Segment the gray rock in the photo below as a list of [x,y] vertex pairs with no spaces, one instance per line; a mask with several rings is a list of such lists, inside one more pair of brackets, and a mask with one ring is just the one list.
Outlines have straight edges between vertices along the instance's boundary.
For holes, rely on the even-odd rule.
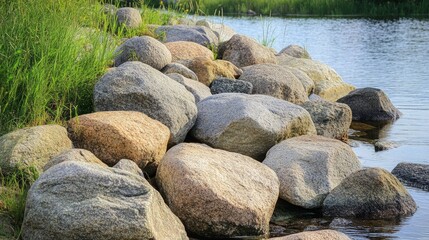
[[136,165],[134,161],[127,159],[121,159],[118,163],[113,166],[113,168],[115,168],[123,170],[134,174],[139,176],[144,177],[143,171]]
[[172,57],[170,52],[164,44],[153,38],[148,36],[141,37],[134,37],[127,40],[121,45],[118,48],[115,52],[117,54],[114,61],[116,67],[128,61],[139,61],[149,65],[155,69],[160,70],[172,61]]
[[298,79],[302,84],[306,93],[307,93],[307,96],[311,95],[313,93],[315,86],[315,84],[313,80],[304,72],[296,68],[289,67],[285,66],[282,66],[293,73]]
[[351,92],[347,95],[337,100],[337,102],[344,103],[348,105],[351,108],[353,116],[353,121],[370,122],[388,122],[397,120],[400,117],[401,113],[399,110],[394,107],[390,100],[387,96],[382,90],[375,88],[371,88],[363,88],[357,89]]
[[253,88],[252,94],[260,94],[272,96],[281,99],[297,104],[302,103],[308,100],[307,94],[300,80],[290,71],[288,69],[278,65],[272,64],[258,64],[242,68],[243,72],[239,79],[245,81],[252,83]]
[[335,228],[342,227],[352,224],[352,221],[344,218],[334,218],[329,225],[330,228]]
[[171,133],[169,144],[172,145],[183,141],[196,120],[197,110],[195,103],[194,97],[184,86],[149,66],[140,62],[127,62],[105,74],[97,83],[94,90],[94,103],[96,111],[115,111],[122,110],[139,111],[144,113],[150,117],[159,121],[168,127]]
[[207,20],[198,20],[196,24],[200,26],[205,26],[211,29],[218,37],[220,42],[224,42],[230,40],[236,33],[232,28],[224,24],[221,24],[213,23]]
[[220,45],[218,52],[218,57],[231,62],[238,67],[243,67],[258,64],[267,63],[271,63],[276,64],[277,60],[273,52],[268,48],[260,44],[253,39],[245,36],[236,34],[228,41]]
[[40,172],[42,172],[44,165],[53,157],[63,152],[72,148],[72,141],[68,138],[66,129],[64,127],[57,125],[43,125],[34,127],[21,129],[11,132],[0,137],[0,170],[4,175],[8,175],[8,173],[15,170],[16,168],[24,170],[29,167],[35,167]]
[[286,101],[263,95],[252,95],[236,93],[224,93],[211,96],[198,103],[198,117],[195,125],[191,133],[198,140],[211,146],[229,151],[236,152],[261,160],[265,157],[265,153],[273,146],[284,139],[296,136],[316,133],[313,123],[310,116],[307,111],[300,107]]
[[118,9],[115,5],[111,4],[107,4],[107,3],[103,5],[102,10],[103,13],[109,16],[113,16],[117,14],[116,13]]
[[305,48],[302,47],[298,45],[290,45],[280,51],[278,55],[286,55],[284,54],[297,58],[302,58],[311,59],[310,55]]
[[316,231],[306,231],[290,235],[289,235],[283,237],[271,238],[269,239],[276,240],[352,240],[347,235],[338,231],[332,230],[320,230]]
[[333,138],[341,140],[347,140],[348,136],[348,131],[352,121],[352,112],[350,108],[345,104],[325,101],[308,101],[303,104],[299,105],[307,110],[310,114],[317,131],[317,134],[323,136],[330,138]]
[[216,79],[211,83],[210,90],[212,94],[229,93],[243,93],[250,94],[252,93],[253,87],[252,83],[240,80],[231,79],[225,78],[220,78]]
[[191,70],[182,64],[178,63],[169,63],[171,64],[167,64],[161,71],[165,74],[167,75],[169,74],[176,73],[181,75],[189,79],[195,80],[198,81],[198,78],[196,74]]
[[429,191],[429,165],[425,164],[408,163],[402,162],[403,163],[399,163],[392,171],[392,174],[396,176],[396,177],[407,185]]
[[206,98],[212,95],[210,91],[210,88],[203,84],[198,81],[187,78],[179,74],[175,73],[173,73],[166,75],[168,76],[174,80],[185,86],[186,89],[193,94],[195,98],[195,102],[197,103]]
[[117,20],[119,25],[120,25],[124,24],[126,27],[131,28],[135,28],[139,27],[142,23],[142,20],[140,12],[136,9],[128,7],[123,7],[125,8],[119,8],[116,12]]
[[82,162],[68,161],[54,166],[47,171],[33,184],[28,193],[22,231],[23,239],[102,239],[188,239],[183,225],[167,206],[160,195],[144,178],[124,170],[102,167],[98,165]]
[[158,185],[167,203],[172,210],[182,221],[189,232],[203,237],[222,238],[241,236],[264,236],[268,234],[270,218],[273,212],[278,196],[279,183],[275,173],[264,165],[246,156],[208,147],[207,145],[190,143],[182,143],[170,149],[165,156],[158,169],[157,176]]
[[394,218],[411,215],[416,211],[417,207],[415,202],[411,196],[399,180],[386,170],[378,168],[370,168],[358,171],[352,174],[342,181],[326,198],[323,204],[323,215],[333,217],[352,217],[368,219],[385,219]]
[[309,98],[309,101],[316,102],[325,101],[323,98],[316,94],[310,94],[308,98]]
[[162,26],[157,28],[155,32],[157,34],[164,37],[164,42],[188,41],[197,43],[204,46],[208,46],[212,45],[214,46],[218,45],[219,40],[215,33],[210,29],[206,27],[202,26],[194,26],[177,25],[173,26]]
[[378,140],[374,144],[374,148],[376,152],[381,151],[389,150],[398,147],[398,144],[394,142]]
[[280,198],[285,200],[295,205],[305,208],[319,208],[330,191],[340,184],[342,180],[352,173],[360,169],[360,162],[350,147],[346,144],[339,141],[319,136],[302,136],[288,139],[276,145],[269,150],[263,163],[275,171],[280,180]]
[[99,159],[92,153],[91,152],[84,149],[78,149],[74,148],[63,152],[59,155],[55,156],[45,165],[43,170],[46,171],[53,166],[61,163],[67,161],[75,161],[99,164],[100,166],[109,167]]

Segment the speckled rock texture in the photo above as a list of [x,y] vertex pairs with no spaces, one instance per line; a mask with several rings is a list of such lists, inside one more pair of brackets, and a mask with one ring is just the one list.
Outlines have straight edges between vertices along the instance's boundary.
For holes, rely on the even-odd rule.
[[319,230],[315,231],[307,231],[295,234],[289,235],[282,237],[271,238],[269,239],[276,240],[352,240],[347,235],[338,231],[332,230]]
[[243,67],[258,64],[267,63],[271,63],[275,64],[278,62],[274,53],[268,48],[260,44],[253,39],[243,35],[236,34],[228,41],[220,45],[218,52],[219,59],[220,58],[231,62],[238,67]]
[[416,211],[417,207],[415,202],[404,186],[400,183],[398,179],[386,170],[378,168],[370,168],[358,171],[352,174],[342,181],[326,198],[323,204],[323,215],[333,217],[353,217],[367,219],[386,219],[412,215]]
[[161,26],[156,29],[155,33],[163,37],[165,42],[170,42],[185,41],[194,42],[203,46],[215,46],[219,44],[219,40],[215,33],[211,29],[204,26],[195,26],[177,25],[171,26]]
[[315,84],[313,80],[304,72],[296,68],[289,67],[285,66],[282,66],[294,74],[296,78],[300,81],[303,86],[305,91],[307,94],[307,96],[309,96],[313,93],[315,86]]
[[181,75],[176,73],[166,75],[168,76],[174,80],[185,86],[186,89],[193,94],[195,98],[195,102],[197,103],[206,98],[212,95],[210,91],[210,88],[198,81],[191,79],[185,77]]
[[269,221],[274,209],[278,196],[279,183],[275,173],[264,165],[246,156],[217,149],[213,149],[206,145],[190,143],[182,143],[170,149],[162,160],[157,172],[157,181],[161,192],[170,208],[182,221],[189,232],[204,237],[214,237],[223,238],[239,236],[267,236],[269,227]]
[[230,40],[236,33],[232,28],[224,24],[218,23],[213,23],[209,21],[205,20],[198,20],[196,24],[200,26],[205,26],[209,28],[218,36],[219,40],[219,42],[224,42]]
[[196,74],[191,70],[182,64],[178,63],[171,63],[169,64],[168,64],[161,70],[164,74],[169,75],[167,74],[172,74],[176,73],[181,75],[189,79],[195,80],[198,81],[198,78]]
[[5,175],[17,168],[25,168],[30,166],[34,167],[41,172],[46,163],[54,156],[72,148],[72,141],[68,138],[66,129],[64,127],[57,125],[42,125],[34,127],[21,129],[11,132],[0,137],[0,171]]
[[188,239],[183,225],[167,206],[158,192],[142,177],[130,172],[115,168],[108,168],[90,163],[71,161],[67,161],[54,166],[48,170],[33,184],[28,193],[22,231],[22,239],[62,239],[66,240],[93,239],[119,240],[126,239]]
[[245,81],[233,79],[223,78],[217,78],[212,82],[210,86],[210,90],[212,94],[229,93],[240,93],[251,94],[253,89],[253,87],[252,83]]
[[144,177],[144,173],[143,172],[134,161],[127,159],[121,159],[120,161],[113,166],[113,168],[124,170],[126,171],[142,177]]
[[402,162],[403,163],[399,163],[392,171],[392,174],[407,185],[429,191],[429,165],[425,164],[408,163]]
[[155,69],[160,70],[172,61],[172,56],[168,48],[163,44],[154,38],[147,36],[141,37],[133,37],[127,40],[122,44],[115,50],[116,54],[117,54],[114,60],[115,66],[118,66],[128,61],[139,61],[149,65]]
[[361,167],[360,162],[350,146],[340,141],[320,136],[300,136],[285,140],[276,145],[269,150],[263,163],[275,171],[280,181],[280,198],[285,200],[295,205],[305,208],[320,208],[325,198],[331,190],[341,183],[341,181],[352,173],[358,171]]
[[135,162],[141,168],[155,168],[165,153],[170,136],[170,132],[168,128],[158,121],[152,119],[140,112],[126,111],[107,111],[105,112],[98,112],[79,116],[73,119],[68,122],[68,131],[71,139],[76,147],[86,149],[90,151],[108,165],[112,166],[122,159],[129,159]]
[[193,59],[198,57],[202,57],[209,58],[213,60],[214,59],[212,51],[206,47],[196,43],[187,41],[178,41],[176,42],[169,42],[165,43],[165,45],[171,53],[172,55],[173,62],[179,61],[180,60]]
[[82,149],[73,148],[73,149],[68,150],[61,153],[61,154],[57,155],[50,159],[48,163],[44,166],[43,170],[45,171],[52,167],[53,166],[66,161],[75,161],[93,163],[98,164],[101,166],[107,167],[108,166],[104,163],[88,150]]
[[278,54],[279,55],[288,55],[292,57],[299,58],[311,59],[310,55],[305,48],[302,47],[298,45],[290,45],[285,48],[281,50]]
[[224,93],[211,96],[198,103],[198,117],[195,125],[191,133],[196,139],[213,147],[243,154],[259,160],[263,160],[267,151],[273,146],[284,139],[296,136],[316,133],[314,125],[308,112],[302,108],[289,102],[272,97],[263,95],[252,95],[236,93]]
[[171,133],[169,144],[173,145],[183,141],[196,120],[197,110],[194,97],[184,86],[146,64],[139,62],[127,62],[105,74],[96,84],[94,90],[94,105],[96,111],[136,111],[143,112],[151,118],[159,121],[168,127]]
[[136,9],[128,7],[123,7],[125,8],[119,8],[116,12],[117,22],[118,20],[119,25],[124,25],[129,28],[135,28],[139,27],[142,23],[142,19],[139,11]]
[[308,96],[300,80],[289,70],[281,66],[274,64],[258,64],[242,68],[244,73],[240,76],[239,80],[250,82],[253,86],[252,94],[260,94],[272,96],[281,99],[297,104],[308,101]]

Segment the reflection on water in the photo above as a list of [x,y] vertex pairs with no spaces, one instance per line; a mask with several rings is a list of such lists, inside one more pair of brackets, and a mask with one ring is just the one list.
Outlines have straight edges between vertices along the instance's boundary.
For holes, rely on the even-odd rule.
[[[313,59],[319,60],[331,66],[341,75],[344,80],[358,87],[373,87],[383,89],[397,108],[403,113],[402,117],[392,124],[382,127],[357,126],[350,132],[351,138],[357,140],[353,148],[365,167],[381,167],[390,171],[400,162],[409,162],[429,164],[429,89],[427,85],[429,81],[429,20],[406,19],[384,20],[350,19],[290,19],[272,18],[262,21],[258,18],[212,18],[216,22],[222,22],[230,26],[238,32],[260,40],[267,38],[275,39],[274,48],[278,51],[291,44],[299,44],[308,50]],[[351,224],[337,228],[357,239],[429,239],[429,192],[408,188],[419,207],[414,216],[391,222],[370,222],[353,220]],[[330,228],[330,220],[323,219],[316,213],[307,213],[300,209],[296,211],[298,216],[293,217],[286,211],[276,216],[285,218],[277,224],[287,227],[272,227],[279,232],[285,231],[289,233],[314,228]],[[375,152],[372,143],[378,139],[398,143],[400,147],[386,151]],[[371,128],[362,131],[361,127]]]

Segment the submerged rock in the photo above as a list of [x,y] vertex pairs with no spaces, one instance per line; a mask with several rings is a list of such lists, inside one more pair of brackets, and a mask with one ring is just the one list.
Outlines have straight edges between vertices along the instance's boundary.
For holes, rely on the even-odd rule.
[[399,147],[397,146],[399,145],[394,142],[386,141],[381,141],[379,140],[374,143],[374,147],[376,152],[379,151],[383,151],[395,148]]
[[402,162],[403,163],[399,163],[392,171],[392,174],[396,176],[396,177],[407,185],[429,191],[429,165],[425,164],[408,163]]
[[386,170],[378,168],[371,168],[361,170],[352,174],[345,179],[328,195],[323,203],[323,215],[334,217],[353,217],[367,219],[387,219],[411,215],[416,211],[417,207],[415,202],[411,196],[399,180]]
[[264,236],[268,234],[270,218],[273,212],[278,196],[279,183],[275,173],[264,165],[246,156],[217,149],[214,149],[202,144],[182,143],[170,149],[161,162],[157,174],[157,181],[167,203],[172,210],[182,221],[189,232],[204,237],[212,237],[223,238],[241,236]]
[[316,231],[307,231],[282,237],[272,238],[269,239],[276,240],[352,240],[347,235],[338,231],[332,230],[318,230]]

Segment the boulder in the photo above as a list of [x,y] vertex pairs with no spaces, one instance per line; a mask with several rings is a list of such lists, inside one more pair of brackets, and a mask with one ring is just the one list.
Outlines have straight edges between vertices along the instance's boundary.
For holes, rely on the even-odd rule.
[[31,187],[28,194],[22,229],[22,239],[88,239],[89,235],[91,239],[121,240],[126,239],[188,239],[183,225],[180,221],[171,211],[164,202],[160,194],[141,176],[120,169],[102,167],[96,164],[82,162],[68,161],[54,166],[44,173]]
[[308,95],[305,90],[301,82],[292,72],[281,66],[273,64],[258,64],[242,68],[243,73],[238,80],[246,81],[252,83],[253,87],[252,94],[260,94],[272,96],[281,99],[294,103],[298,104],[303,102],[308,101]]
[[277,56],[280,65],[294,68],[298,69],[307,74],[307,76],[311,78],[315,84],[314,93],[320,96],[326,100],[335,101],[340,98],[346,95],[351,91],[355,89],[352,85],[345,83],[339,75],[332,68],[327,65],[317,61],[309,59],[299,58],[295,58],[285,54],[283,55]]
[[280,198],[285,200],[295,205],[305,208],[321,208],[323,201],[330,191],[340,184],[342,180],[352,173],[360,169],[360,161],[348,145],[340,141],[319,136],[301,136],[285,140],[276,145],[269,150],[263,163],[275,171],[280,180]]
[[212,94],[229,93],[243,93],[250,94],[252,93],[253,87],[252,83],[240,80],[231,79],[225,78],[218,78],[213,81],[210,86],[210,90]]
[[196,120],[197,110],[195,103],[194,97],[184,86],[149,66],[140,62],[127,62],[105,74],[96,84],[94,90],[94,105],[96,111],[119,111],[123,110],[143,112],[150,117],[161,122],[169,128],[171,133],[169,144],[172,145],[183,141]]
[[278,196],[279,183],[277,178],[272,170],[260,163],[248,157],[239,154],[211,148],[206,145],[190,143],[182,143],[170,149],[161,162],[157,172],[157,181],[161,192],[170,208],[182,221],[190,233],[205,237],[223,238],[241,236],[264,236],[268,234],[270,218],[273,212]]
[[189,79],[195,80],[198,81],[198,78],[196,74],[191,70],[182,64],[178,63],[169,63],[171,64],[167,64],[161,71],[166,75],[176,73],[181,75]]
[[74,148],[69,150],[65,151],[58,155],[53,157],[44,167],[43,170],[46,171],[53,166],[61,163],[67,161],[75,161],[93,163],[98,164],[101,166],[107,167],[108,166],[99,159],[92,153],[91,152],[84,149],[78,149]]
[[265,157],[265,153],[273,146],[284,139],[307,134],[315,134],[316,131],[310,116],[307,111],[300,107],[286,101],[263,95],[252,95],[236,93],[224,93],[211,96],[198,103],[198,117],[195,125],[191,132],[196,139],[213,147],[243,154],[261,160]]
[[367,87],[354,90],[347,95],[337,100],[337,102],[344,103],[348,105],[352,109],[353,121],[368,122],[387,122],[394,121],[400,117],[401,113],[399,110],[394,107],[390,100],[387,96],[382,90],[375,88],[371,88]]
[[305,48],[302,47],[298,45],[290,45],[280,51],[278,55],[287,55],[292,57],[299,58],[311,59],[310,55]]
[[81,115],[68,121],[68,129],[70,137],[76,147],[87,149],[108,165],[113,166],[122,159],[129,159],[135,162],[141,168],[155,168],[165,153],[170,136],[170,131],[166,126],[140,112],[126,111],[107,111]]
[[313,93],[315,86],[314,81],[304,72],[296,68],[289,67],[283,66],[285,68],[295,75],[296,78],[300,81],[303,86],[305,91],[307,94],[307,96],[309,96]]
[[347,140],[348,136],[348,131],[352,121],[352,112],[350,108],[345,104],[333,102],[323,101],[308,101],[303,104],[299,105],[307,110],[310,114],[317,131],[317,134],[325,137],[338,139],[341,140]]
[[196,26],[176,25],[172,26],[168,25],[166,26],[162,26],[158,27],[155,31],[156,34],[161,36],[164,38],[164,42],[170,42],[185,41],[194,42],[201,45],[206,46],[217,46],[219,41],[215,33],[210,29],[206,27],[202,26]]
[[268,48],[260,44],[253,39],[243,35],[236,34],[228,41],[222,44],[219,48],[218,53],[218,57],[224,60],[230,61],[235,65],[241,68],[242,67],[258,64],[267,63],[271,63],[276,64],[277,60],[273,52]]
[[400,180],[407,185],[429,191],[429,165],[425,164],[408,163],[402,162],[403,163],[399,163],[392,171],[392,174],[398,178]]
[[172,61],[172,57],[170,52],[164,44],[153,38],[148,36],[141,37],[134,37],[127,40],[121,45],[118,48],[115,52],[117,54],[114,61],[116,67],[128,61],[139,61],[149,65],[155,69],[160,70]]
[[119,25],[124,25],[128,28],[135,28],[139,27],[142,23],[142,18],[140,12],[136,9],[128,7],[123,7],[125,8],[120,8],[116,11],[116,15],[117,19]]
[[120,169],[139,176],[144,177],[144,174],[142,170],[136,165],[134,161],[127,159],[122,159],[112,167],[115,168]]
[[237,78],[242,74],[242,70],[238,68],[233,64],[227,61],[221,60],[216,60],[214,61],[208,58],[198,57],[200,58],[195,58],[191,60],[183,60],[179,62],[184,65],[194,72],[197,76],[199,81],[205,85],[209,86],[213,80],[220,77],[233,78]]
[[196,24],[200,26],[205,26],[211,29],[217,36],[219,38],[219,42],[225,42],[231,39],[236,33],[232,28],[224,24],[220,24],[209,22],[211,21],[203,20],[199,20]]
[[209,88],[205,85],[195,80],[187,78],[181,75],[176,73],[166,75],[168,76],[174,80],[185,86],[186,89],[193,94],[195,98],[195,102],[197,103],[206,98],[212,95]]
[[323,204],[323,215],[331,217],[352,217],[368,219],[388,219],[411,215],[416,211],[416,203],[408,192],[398,179],[386,170],[378,168],[370,168],[358,171],[350,175],[345,179],[327,196]]
[[299,233],[289,235],[281,237],[271,238],[269,239],[276,240],[352,240],[347,235],[338,231],[328,229],[328,230],[307,231]]
[[30,167],[35,167],[38,171],[42,172],[43,168],[48,161],[53,157],[64,151],[68,150],[72,148],[72,141],[68,138],[66,129],[58,125],[43,125],[39,126],[21,129],[11,132],[0,137],[0,171],[5,175],[17,168],[24,169]]
[[192,59],[200,57],[209,58],[213,60],[214,59],[212,51],[206,47],[201,45],[194,42],[186,41],[178,41],[174,42],[169,42],[165,43],[165,45],[171,53],[172,57],[172,61],[175,62],[181,60],[185,60]]

